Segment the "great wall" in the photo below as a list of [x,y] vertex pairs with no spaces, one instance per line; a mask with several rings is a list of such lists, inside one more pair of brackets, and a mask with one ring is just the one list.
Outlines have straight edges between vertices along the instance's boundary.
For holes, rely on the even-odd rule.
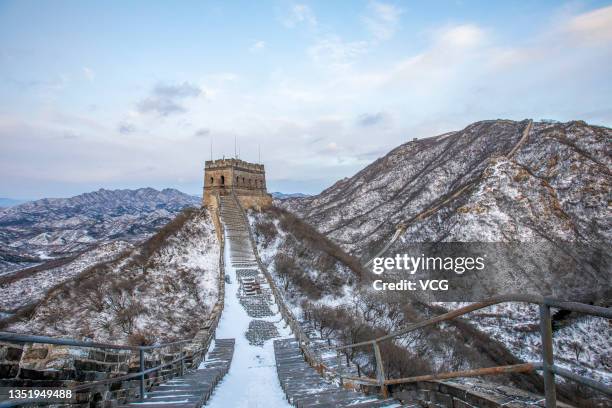
[[[69,401],[10,400],[0,394],[0,407],[47,405],[73,407],[135,407],[158,408],[166,407],[197,408],[210,402],[214,406],[226,406],[237,390],[230,383],[239,387],[260,386],[259,379],[236,375],[223,379],[226,374],[246,370],[256,356],[264,375],[274,375],[287,403],[297,407],[440,407],[455,408],[486,407],[569,406],[558,401],[555,392],[555,375],[612,395],[611,387],[573,373],[554,364],[550,308],[556,308],[612,319],[612,309],[542,297],[517,294],[487,299],[412,325],[379,338],[355,344],[333,346],[320,339],[312,339],[286,303],[284,294],[260,259],[245,209],[262,209],[272,203],[266,187],[264,166],[235,159],[206,161],[203,204],[212,214],[221,246],[218,281],[219,299],[203,327],[194,338],[172,343],[147,346],[130,346],[0,332],[0,386],[5,387],[62,387],[72,390],[76,396]],[[387,378],[383,361],[394,357],[381,354],[379,344],[410,332],[462,316],[472,311],[503,302],[521,302],[539,305],[543,360],[510,366],[501,366],[400,378]],[[453,379],[526,372],[542,372],[545,396],[528,393],[509,386],[475,388],[447,380]],[[369,378],[341,361],[340,350],[359,347],[371,348],[376,361],[376,376]],[[265,349],[273,350],[273,356],[257,352]],[[400,225],[392,241],[406,228]],[[532,123],[528,123],[522,142],[527,136]]]

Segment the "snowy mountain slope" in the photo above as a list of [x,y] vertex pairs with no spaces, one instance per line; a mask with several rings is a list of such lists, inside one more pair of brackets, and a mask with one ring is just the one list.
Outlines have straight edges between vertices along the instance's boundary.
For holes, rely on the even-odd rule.
[[[610,153],[612,129],[588,125],[579,121],[564,123],[534,123],[528,136],[511,158],[506,157],[520,141],[528,121],[493,120],[474,123],[460,131],[406,143],[371,164],[352,177],[338,182],[315,197],[283,199],[282,206],[296,213],[352,253],[365,258],[374,253],[394,234],[396,226],[402,222],[407,224],[407,231],[401,238],[406,242],[443,241],[519,241],[548,238],[603,243],[608,243],[612,237],[612,220],[609,216],[612,160]],[[421,219],[415,217],[455,194],[460,193],[438,210]]]
[[[378,292],[371,290],[371,276],[362,270],[345,254],[339,258],[337,247],[322,236],[316,238],[316,232],[306,232],[309,228],[281,209],[272,208],[260,213],[251,211],[248,215],[260,256],[292,310],[312,339],[328,339],[337,344],[346,344],[369,340],[462,305],[458,304],[425,304],[413,296],[395,292]],[[537,308],[520,304],[502,304],[471,313],[463,319],[418,331],[386,345],[384,352],[395,356],[386,371],[396,377],[437,372],[516,364],[540,360],[540,343]],[[554,341],[558,364],[577,373],[610,384],[610,357],[612,340],[608,323],[603,319],[580,316],[561,318],[555,316]],[[541,392],[541,380],[535,375],[523,375],[509,377],[486,377],[486,382],[511,383],[530,392]],[[348,356],[354,365],[343,369],[354,370],[358,363],[362,372],[374,374],[373,356],[365,352],[357,351]],[[566,400],[581,404],[593,396],[575,391],[572,385],[564,385],[557,391]],[[332,353],[330,364],[334,364],[336,354]]]
[[18,310],[28,305],[34,304],[41,300],[48,290],[77,276],[91,266],[98,263],[112,260],[122,252],[131,248],[131,244],[124,241],[115,241],[102,244],[73,258],[67,258],[67,263],[59,262],[57,266],[52,266],[53,262],[48,262],[46,267],[33,271],[24,270],[4,279],[0,279],[0,290],[2,294],[0,301],[0,312],[6,313]]
[[[609,248],[612,241],[612,218],[610,214],[612,175],[612,159],[610,152],[612,129],[587,125],[583,122],[553,123],[538,123],[498,120],[474,123],[461,131],[403,144],[350,178],[342,180],[315,197],[283,200],[280,205],[296,213],[365,263],[374,256],[390,256],[411,252],[417,242],[465,242],[526,243],[530,244],[504,254],[507,266],[504,270],[499,269],[482,280],[483,293],[513,292],[517,282],[524,291],[596,302],[605,301],[611,292],[612,261]],[[548,245],[540,252],[532,251],[531,244]],[[499,257],[498,248],[492,248],[490,257]],[[398,231],[399,238],[394,241],[390,238]]]
[[261,258],[271,272],[279,277],[279,286],[286,290],[290,287],[294,288],[293,294],[300,297],[293,302],[298,305],[305,299],[318,300],[328,298],[343,297],[345,289],[353,287],[367,273],[356,260],[342,251],[339,247],[323,237],[310,226],[302,222],[291,214],[278,208],[273,207],[261,212],[248,211],[249,220],[256,239]]
[[158,191],[151,188],[144,188],[136,190],[101,190],[76,196],[71,198],[43,199],[0,210],[0,272],[5,274],[43,261],[47,258],[77,254],[94,246],[98,243],[116,240],[137,241],[144,239],[169,221],[185,207],[199,206],[199,199],[172,189]]
[[[370,286],[371,276],[359,266],[357,260],[346,254],[334,244],[289,213],[277,208],[270,208],[261,213],[249,212],[249,218],[260,256],[292,310],[312,339],[329,340],[339,345],[359,342],[373,339],[430,316],[432,311],[412,298],[392,292],[384,293],[373,291]],[[387,342],[380,344],[386,354],[394,357],[388,361],[387,373],[393,377],[420,375],[427,373],[509,364],[520,362],[501,344],[479,332],[474,338],[466,327],[459,328],[449,324],[430,329],[426,329],[395,342]],[[374,375],[374,358],[369,349],[365,350],[355,349],[347,358],[360,365],[360,371]],[[536,391],[537,378],[515,379],[521,385],[532,391]],[[336,360],[333,354],[330,364]]]
[[288,193],[276,192],[272,192],[271,194],[274,199],[283,200],[283,199],[292,198],[302,198],[310,196],[308,194],[300,193]]
[[[612,129],[588,125],[584,122],[552,123],[535,122],[523,140],[529,121],[494,120],[474,123],[463,130],[401,145],[352,177],[340,181],[314,197],[287,199],[276,203],[295,213],[364,262],[379,252],[396,232],[396,227],[402,223],[404,231],[382,256],[408,253],[416,242],[492,242],[549,243],[572,255],[575,259],[565,268],[572,268],[574,287],[561,288],[560,297],[606,305],[610,304],[612,218],[610,214],[612,159],[611,152]],[[563,353],[560,363],[576,372],[609,382],[609,362],[612,342],[608,322],[572,315],[555,322],[559,327],[554,334],[556,349]],[[491,339],[497,339],[519,359],[532,359],[539,355],[536,326],[537,310],[517,304],[510,304],[472,314],[468,321]],[[521,270],[512,291],[548,291],[548,287],[537,283],[556,283],[557,276],[527,268],[529,275]],[[549,260],[533,259],[533,265],[546,264]],[[488,276],[486,280],[496,281],[497,276]],[[530,263],[528,252],[522,259]],[[448,310],[457,304],[445,304]],[[577,252],[579,246],[589,251]]]
[[96,264],[75,277],[57,286],[48,293],[31,313],[7,324],[5,328],[11,331],[59,336],[84,337],[113,342],[167,340],[190,337],[199,329],[218,298],[219,258],[220,249],[211,215],[205,210],[187,209],[145,242],[136,246],[132,250],[119,253],[114,259]]

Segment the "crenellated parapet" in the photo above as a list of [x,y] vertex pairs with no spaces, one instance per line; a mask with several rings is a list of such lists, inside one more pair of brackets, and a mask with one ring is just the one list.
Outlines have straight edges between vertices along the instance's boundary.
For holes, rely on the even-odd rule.
[[248,208],[263,208],[269,206],[273,200],[267,192],[265,173],[265,169],[263,164],[250,163],[239,159],[232,158],[206,161],[205,166],[203,197],[203,201],[202,205],[213,208],[218,206],[217,197],[234,193],[240,201],[242,205]]

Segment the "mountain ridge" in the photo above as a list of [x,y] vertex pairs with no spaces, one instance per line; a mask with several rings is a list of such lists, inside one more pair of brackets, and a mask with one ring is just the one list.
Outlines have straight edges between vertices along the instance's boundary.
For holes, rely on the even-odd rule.
[[138,189],[122,189],[114,190],[102,189],[67,198],[46,198],[25,203],[9,208],[0,209],[0,274],[32,265],[32,259],[44,260],[45,258],[69,256],[83,252],[101,243],[119,240],[132,242],[139,241],[149,236],[165,224],[186,207],[198,207],[201,199],[169,188],[160,191],[147,187]]
[[5,208],[12,207],[26,202],[30,200],[17,199],[8,197],[0,197],[0,209]]
[[[572,264],[555,264],[559,272],[578,265],[579,273],[594,279],[587,286],[609,281],[611,260],[606,256],[591,259],[593,254],[605,253],[612,239],[612,222],[609,217],[609,198],[612,185],[610,147],[612,129],[589,125],[582,121],[562,123],[498,120],[476,122],[459,131],[402,144],[350,177],[339,181],[315,197],[285,199],[278,205],[298,215],[365,263],[374,257],[394,254],[409,253],[415,244],[431,242],[549,242],[551,246],[574,252]],[[551,285],[559,283],[546,274],[526,269],[521,272],[530,280],[537,278],[526,290],[559,295],[575,294],[581,282],[565,287],[572,292],[556,291]],[[501,275],[491,282],[505,287],[512,282]],[[544,252],[546,261],[554,261],[552,252]],[[536,259],[533,265],[541,265],[542,260]]]

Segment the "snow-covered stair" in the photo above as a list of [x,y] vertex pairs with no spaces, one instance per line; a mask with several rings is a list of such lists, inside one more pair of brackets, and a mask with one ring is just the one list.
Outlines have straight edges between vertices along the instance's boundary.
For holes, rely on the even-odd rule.
[[[327,382],[305,363],[288,328],[274,303],[269,284],[259,267],[251,241],[249,227],[234,196],[220,196],[220,216],[225,229],[226,271],[230,278],[230,283],[226,285],[226,304],[217,332],[237,339],[236,362],[224,383],[210,403],[213,408],[239,408],[264,407],[268,408],[311,407],[343,407],[348,406],[356,408],[397,407],[402,406],[394,400],[382,400],[374,396],[369,396],[353,391],[349,391]],[[295,360],[296,352],[300,360]]]
[[234,352],[235,339],[216,339],[214,349],[207,355],[207,359],[196,370],[190,371],[183,376],[175,378],[152,388],[143,401],[136,400],[119,407],[126,408],[162,408],[166,407],[177,408],[198,408],[206,404],[216,386],[229,370]]
[[288,401],[298,408],[316,407],[321,408],[349,407],[354,408],[402,407],[395,399],[381,399],[376,396],[368,396],[351,390],[347,390],[326,381],[310,366],[306,363],[300,351],[297,341],[292,339],[274,340],[274,347],[278,377],[282,387],[286,394]]
[[224,259],[226,279],[224,305],[223,312],[216,331],[218,336],[236,338],[234,361],[231,369],[206,406],[212,408],[291,408],[278,383],[275,369],[272,339],[291,336],[291,332],[286,326],[273,299],[270,286],[258,265],[250,239],[250,231],[237,200],[232,196],[220,196],[220,217],[225,233]]
[[220,212],[221,218],[225,227],[225,231],[227,238],[230,242],[230,258],[233,266],[238,267],[254,267],[258,265],[249,238],[249,233],[248,226],[245,222],[242,213],[235,200],[232,196],[220,196]]

